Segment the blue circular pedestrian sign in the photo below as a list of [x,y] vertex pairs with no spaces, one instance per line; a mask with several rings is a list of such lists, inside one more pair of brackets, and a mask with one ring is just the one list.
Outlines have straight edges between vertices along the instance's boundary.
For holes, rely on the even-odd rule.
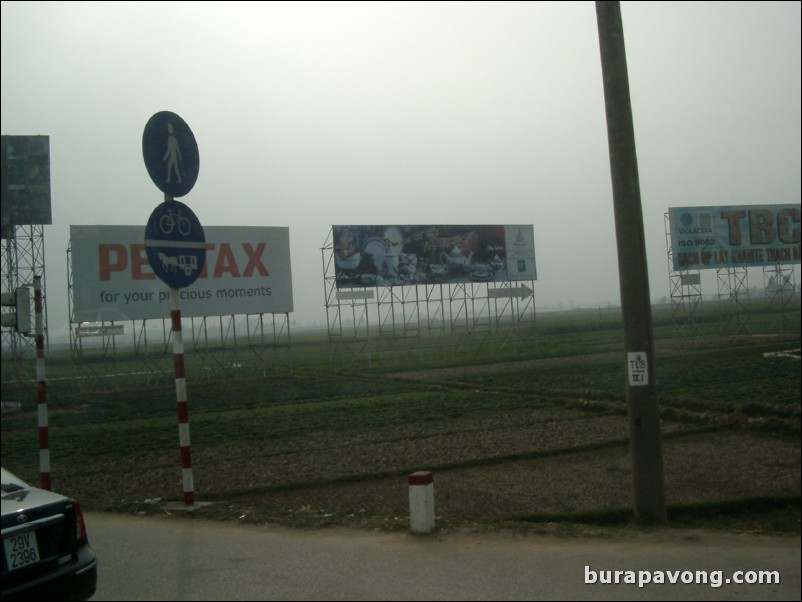
[[199,171],[199,154],[197,144],[191,130],[181,117],[169,111],[163,111],[153,115],[147,123],[143,133],[142,145],[144,162],[151,179],[158,188],[167,195],[174,198],[186,195],[193,187],[197,179]]
[[158,205],[151,215],[147,223],[145,233],[145,248],[149,263],[154,272],[164,283],[173,288],[183,288],[192,284],[198,277],[204,268],[206,256],[206,248],[204,231],[197,217],[187,205],[179,201],[169,200]]

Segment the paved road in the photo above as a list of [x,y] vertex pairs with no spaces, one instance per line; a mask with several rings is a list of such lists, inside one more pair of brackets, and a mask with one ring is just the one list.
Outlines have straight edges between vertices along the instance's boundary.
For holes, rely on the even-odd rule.
[[[533,535],[436,533],[427,537],[402,533],[374,533],[341,529],[309,532],[300,532],[264,526],[222,524],[185,517],[142,517],[86,513],[91,542],[99,557],[99,589],[93,600],[540,600],[800,600],[800,539],[690,533],[667,530],[651,534],[626,534],[603,539],[565,538]],[[780,584],[726,584],[726,579],[759,578],[758,570],[778,572]],[[627,578],[655,580],[663,575],[666,584],[626,584]],[[698,570],[706,572],[707,584],[682,584],[682,579],[696,578]],[[619,569],[619,585],[597,582]],[[672,575],[679,580],[674,584],[668,583]]]

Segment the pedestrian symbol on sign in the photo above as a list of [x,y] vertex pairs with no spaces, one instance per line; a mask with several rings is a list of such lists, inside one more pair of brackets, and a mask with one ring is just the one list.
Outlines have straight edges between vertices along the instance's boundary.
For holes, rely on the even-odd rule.
[[163,111],[153,115],[145,126],[142,139],[143,157],[150,178],[161,191],[172,198],[182,197],[190,191],[196,182],[199,171],[199,156],[197,144],[190,128],[179,115],[168,111]]
[[179,161],[182,159],[179,144],[174,134],[174,127],[169,121],[167,124],[168,135],[167,142],[167,149],[163,158],[163,159],[167,161],[167,177],[165,181],[168,183],[171,181],[171,175],[173,171],[175,171],[178,184],[182,182],[179,166]]

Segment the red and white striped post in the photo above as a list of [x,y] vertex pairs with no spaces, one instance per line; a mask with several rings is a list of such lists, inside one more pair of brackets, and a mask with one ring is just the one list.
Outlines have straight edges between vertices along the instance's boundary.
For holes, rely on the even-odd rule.
[[171,287],[170,292],[174,363],[176,397],[179,426],[179,438],[182,469],[183,492],[185,504],[189,506],[194,505],[194,487],[191,463],[190,440],[187,393],[185,375],[183,337],[182,331],[179,289]]
[[51,490],[51,474],[48,423],[48,413],[46,395],[46,378],[43,310],[41,283],[41,276],[34,276],[35,335],[36,357],[38,427],[40,469],[40,481],[42,489]]

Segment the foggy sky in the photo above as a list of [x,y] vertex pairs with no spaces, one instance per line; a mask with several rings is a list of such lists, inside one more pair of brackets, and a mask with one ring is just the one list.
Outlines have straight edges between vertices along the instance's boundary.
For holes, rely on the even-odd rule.
[[[143,163],[141,143],[144,124],[156,111],[175,111],[192,128],[200,152],[200,173],[194,189],[184,198],[204,225],[286,226],[290,231],[295,312],[290,318],[300,323],[325,320],[321,249],[333,224],[533,224],[537,257],[536,307],[618,305],[619,287],[611,185],[596,17],[593,2],[334,2],[328,3],[2,2],[2,134],[50,136],[53,224],[45,227],[49,327],[53,332],[67,323],[66,256],[70,225],[143,225],[163,196],[152,183]],[[664,215],[671,206],[799,203],[800,199],[800,3],[794,2],[622,2],[652,301],[670,296]]]

